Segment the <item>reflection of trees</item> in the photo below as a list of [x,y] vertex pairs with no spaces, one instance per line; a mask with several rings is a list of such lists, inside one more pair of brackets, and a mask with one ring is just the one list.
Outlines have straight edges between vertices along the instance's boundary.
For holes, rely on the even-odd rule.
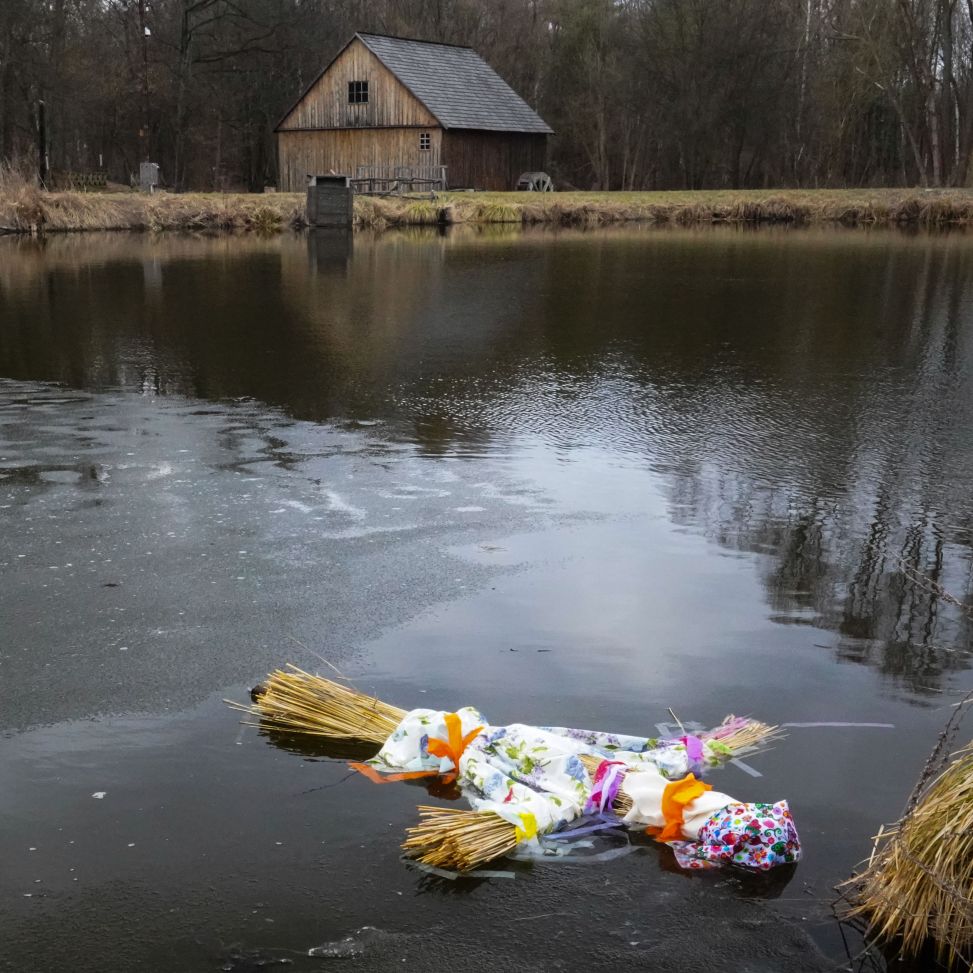
[[[853,316],[835,306],[830,315],[805,315],[794,306],[792,349],[772,344],[779,358],[763,349],[759,375],[750,355],[722,383],[725,387],[709,420],[714,428],[669,476],[673,517],[687,523],[700,523],[719,544],[766,555],[763,580],[777,621],[822,626],[839,634],[835,651],[842,660],[873,665],[918,687],[931,686],[944,671],[967,666],[972,641],[967,611],[940,596],[940,585],[965,605],[973,604],[970,560],[972,443],[967,439],[973,394],[973,336],[961,308],[973,293],[970,259],[947,244],[924,243],[911,254],[893,254],[885,275],[859,275],[870,302]],[[843,272],[821,276],[843,294]],[[746,387],[750,374],[762,387],[758,401]],[[792,289],[785,280],[777,300],[786,305]],[[871,329],[880,329],[880,341],[868,340]]]
[[930,588],[923,577],[970,601],[973,476],[973,331],[965,314],[973,295],[973,258],[967,238],[865,233],[695,230],[511,233],[466,227],[451,232],[333,235],[199,239],[120,236],[17,244],[0,258],[0,375],[215,398],[255,397],[301,419],[387,419],[398,435],[431,454],[482,451],[517,433],[532,436],[565,450],[586,443],[647,461],[667,486],[672,519],[703,528],[719,545],[760,554],[772,616],[781,623],[814,624],[836,632],[839,658],[873,665],[921,687],[964,662],[971,640],[969,619]]

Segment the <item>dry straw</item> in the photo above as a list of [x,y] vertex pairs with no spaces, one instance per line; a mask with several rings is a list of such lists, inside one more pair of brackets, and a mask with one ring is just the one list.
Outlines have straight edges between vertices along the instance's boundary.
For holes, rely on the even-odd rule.
[[402,847],[406,854],[430,866],[465,872],[512,852],[518,844],[516,827],[493,812],[487,812],[428,806],[419,806],[420,823],[407,830],[407,837]]
[[234,708],[257,718],[262,729],[289,733],[300,733],[337,739],[383,744],[406,715],[405,711],[333,681],[306,672],[289,664],[287,670],[275,670],[253,694],[254,702],[249,706],[226,701]]
[[845,885],[845,890],[854,905],[846,917],[865,917],[870,924],[870,935],[883,942],[899,942],[903,954],[917,956],[928,939],[934,941],[939,957],[952,965],[973,969],[973,743],[958,752],[943,773],[924,790],[908,813],[895,828],[881,831],[865,871]]
[[712,741],[716,746],[726,748],[728,760],[749,753],[759,752],[786,735],[780,727],[749,719],[743,720],[731,714],[725,718],[722,724],[713,731],[702,735],[703,741]]

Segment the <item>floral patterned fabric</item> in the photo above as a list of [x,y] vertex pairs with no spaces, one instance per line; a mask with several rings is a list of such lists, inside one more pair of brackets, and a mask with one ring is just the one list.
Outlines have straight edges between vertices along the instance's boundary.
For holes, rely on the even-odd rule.
[[711,868],[729,864],[757,870],[768,870],[774,867],[799,861],[801,856],[800,842],[787,801],[775,803],[732,804],[713,814],[701,828],[696,841],[670,841],[680,867],[692,869]]
[[[457,773],[460,787],[474,809],[494,812],[515,825],[520,841],[537,843],[537,836],[555,832],[585,813],[594,785],[579,756],[586,754],[620,762],[630,769],[633,780],[641,769],[660,781],[661,786],[705,765],[715,765],[725,758],[718,740],[703,740],[695,737],[666,740],[634,737],[587,730],[517,724],[501,727],[490,726],[476,708],[464,707],[454,714],[420,708],[409,712],[368,765],[378,772],[388,774],[425,771],[440,774]],[[462,750],[457,768],[451,758],[430,753],[430,741],[446,740],[449,735],[448,716],[464,738],[478,729]]]
[[593,783],[578,756],[586,753],[634,764],[653,762],[658,757],[667,769],[678,774],[689,767],[684,748],[677,745],[658,747],[657,741],[594,731],[514,725],[493,728],[473,707],[464,707],[456,712],[464,735],[481,725],[484,730],[467,745],[456,768],[448,758],[440,758],[429,752],[429,740],[447,738],[446,712],[419,709],[409,712],[376,756],[367,763],[379,772],[432,771],[443,774],[458,769],[459,783],[474,809],[493,811],[516,825],[525,835],[545,834],[571,822],[583,812]]

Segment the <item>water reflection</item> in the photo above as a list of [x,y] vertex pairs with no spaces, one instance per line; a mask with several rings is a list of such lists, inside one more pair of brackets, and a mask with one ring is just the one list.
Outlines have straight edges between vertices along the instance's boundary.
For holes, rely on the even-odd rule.
[[[666,497],[670,518],[731,551],[757,555],[770,615],[779,624],[816,626],[831,633],[820,643],[837,661],[874,666],[920,694],[938,689],[943,673],[968,666],[970,631],[973,449],[968,433],[973,417],[973,239],[881,233],[696,231],[522,232],[460,228],[445,235],[418,231],[377,236],[322,233],[274,238],[91,237],[5,242],[0,265],[0,375],[95,389],[115,388],[209,399],[253,398],[279,407],[296,419],[386,422],[389,438],[431,456],[522,455],[536,446],[554,450],[563,465],[601,463],[607,485],[613,464],[648,469]],[[70,473],[95,484],[97,469],[16,474]],[[286,466],[282,442],[267,459]]]

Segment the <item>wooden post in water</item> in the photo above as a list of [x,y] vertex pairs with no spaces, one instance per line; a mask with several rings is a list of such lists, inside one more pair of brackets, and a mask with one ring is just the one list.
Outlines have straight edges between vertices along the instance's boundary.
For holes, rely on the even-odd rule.
[[353,223],[353,198],[354,192],[350,182],[350,177],[342,175],[318,175],[310,177],[307,192],[307,202],[306,207],[308,224],[313,227],[350,227]]
[[37,126],[38,148],[38,174],[41,187],[46,188],[49,177],[49,160],[46,123],[46,107],[44,99],[37,102]]

